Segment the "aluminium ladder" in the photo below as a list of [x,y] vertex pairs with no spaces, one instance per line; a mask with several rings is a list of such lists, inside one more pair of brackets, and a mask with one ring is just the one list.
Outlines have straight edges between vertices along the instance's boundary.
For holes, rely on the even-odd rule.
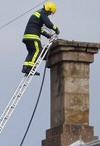
[[54,35],[50,40],[50,41],[47,46],[48,47],[44,47],[42,50],[42,51],[39,56],[37,60],[33,66],[29,74],[28,75],[23,77],[23,79],[22,79],[14,93],[6,107],[0,118],[0,133],[1,133],[5,126],[7,122],[11,116],[15,109],[18,103],[26,90],[30,83],[33,77],[42,61],[46,55],[53,42],[53,41],[57,39],[57,36],[54,37]]

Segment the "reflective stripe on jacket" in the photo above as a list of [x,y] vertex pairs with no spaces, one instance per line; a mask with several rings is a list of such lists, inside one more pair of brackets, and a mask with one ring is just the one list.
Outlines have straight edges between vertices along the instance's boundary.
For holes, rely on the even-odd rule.
[[39,38],[41,34],[44,35],[45,35],[45,33],[43,34],[41,30],[42,30],[43,24],[45,24],[48,28],[53,29],[54,25],[53,24],[50,20],[48,16],[48,13],[43,9],[45,8],[41,9],[35,12],[30,18],[28,22],[25,30],[23,39],[26,39],[24,40],[29,39],[41,39]]

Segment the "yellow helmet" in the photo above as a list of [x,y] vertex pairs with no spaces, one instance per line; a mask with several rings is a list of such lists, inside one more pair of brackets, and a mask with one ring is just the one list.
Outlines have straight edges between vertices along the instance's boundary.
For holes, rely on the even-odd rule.
[[44,5],[45,10],[50,12],[54,14],[56,12],[57,8],[56,4],[53,2],[46,2]]

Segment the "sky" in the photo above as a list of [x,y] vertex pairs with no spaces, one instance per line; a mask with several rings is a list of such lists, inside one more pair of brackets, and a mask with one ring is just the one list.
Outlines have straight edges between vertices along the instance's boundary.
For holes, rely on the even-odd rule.
[[[21,74],[22,65],[27,54],[26,48],[22,42],[23,32],[24,34],[25,27],[30,16],[34,11],[33,10],[14,22],[0,30],[0,116],[10,99],[23,76],[22,72]],[[71,40],[91,42],[95,42],[100,43],[100,0],[54,0],[57,4],[58,8],[57,13],[53,16],[50,17],[51,21],[59,27],[61,34],[60,32],[59,38],[67,40]],[[9,121],[8,122],[5,128],[0,136],[0,146],[19,146],[31,116],[39,91],[41,83],[44,67],[44,63],[42,63],[39,69],[41,73],[41,77],[34,77],[31,84],[28,88],[26,93],[25,93]],[[49,69],[46,70],[46,76],[42,93],[40,101],[35,115],[29,132],[26,139],[25,138],[24,146],[41,146],[41,141],[45,138],[46,130],[50,128],[50,74]],[[95,135],[100,137],[100,118],[99,114],[100,100],[99,94],[100,86],[99,78],[100,72],[99,61],[100,63],[100,52],[94,56],[95,61],[91,64],[90,69],[90,125],[94,126],[94,131]],[[14,18],[20,15],[34,7],[43,0],[30,1],[32,0],[8,0],[10,1],[4,0],[0,0],[0,27],[8,22]],[[44,38],[41,43],[47,42]],[[36,10],[42,7],[42,5],[36,9]]]

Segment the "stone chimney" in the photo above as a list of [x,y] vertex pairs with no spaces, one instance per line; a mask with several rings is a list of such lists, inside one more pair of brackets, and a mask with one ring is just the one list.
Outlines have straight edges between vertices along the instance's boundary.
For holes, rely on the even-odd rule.
[[42,146],[67,146],[72,143],[81,138],[84,142],[88,142],[96,139],[99,137],[94,136],[94,131],[93,127],[89,125],[89,81],[90,69],[90,65],[94,60],[94,54],[96,54],[97,53],[99,48],[100,48],[100,44],[95,43],[83,42],[71,41],[61,40],[59,39],[52,45],[51,50],[49,57],[48,66],[50,68],[51,84],[51,126],[49,130],[47,130],[46,135],[46,139],[42,141]]

